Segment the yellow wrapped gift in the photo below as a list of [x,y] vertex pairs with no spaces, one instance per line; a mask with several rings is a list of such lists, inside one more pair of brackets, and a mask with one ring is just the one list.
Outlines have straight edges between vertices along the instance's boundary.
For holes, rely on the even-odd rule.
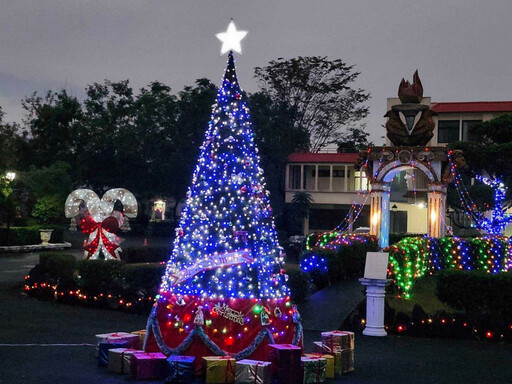
[[211,356],[207,357],[202,357],[206,364],[206,384],[216,384],[235,383],[235,366],[236,362],[234,358],[227,356]]
[[340,375],[348,373],[354,371],[354,349],[346,349],[344,350],[336,350],[330,355],[334,355],[335,361],[334,365],[335,369],[335,374]]
[[314,353],[310,353],[308,354],[304,354],[305,357],[313,357],[322,358],[326,359],[327,364],[326,367],[325,378],[335,378],[335,358],[333,355],[329,354]]
[[139,344],[137,348],[141,350],[143,350],[144,342],[146,335],[146,329],[142,330],[131,332],[131,334],[139,336]]

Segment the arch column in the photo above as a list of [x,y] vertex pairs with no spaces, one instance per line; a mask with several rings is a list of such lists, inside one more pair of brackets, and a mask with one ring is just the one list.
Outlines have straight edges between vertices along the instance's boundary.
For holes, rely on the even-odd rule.
[[428,230],[427,235],[430,237],[444,237],[446,228],[444,215],[446,210],[446,186],[439,183],[429,183],[428,200]]
[[381,248],[386,248],[389,244],[389,217],[390,213],[389,209],[390,193],[390,183],[383,182],[385,183],[372,183],[370,213],[370,234],[376,236]]

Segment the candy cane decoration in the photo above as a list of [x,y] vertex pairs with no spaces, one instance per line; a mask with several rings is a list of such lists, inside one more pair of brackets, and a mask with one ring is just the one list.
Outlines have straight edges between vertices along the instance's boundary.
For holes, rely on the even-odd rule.
[[[94,191],[87,189],[78,189],[74,191],[67,197],[65,205],[65,216],[72,219],[72,223],[71,228],[76,227],[76,218],[79,218],[79,223],[82,233],[90,235],[84,246],[85,257],[88,259],[98,259],[102,251],[106,259],[120,260],[119,253],[121,250],[120,243],[125,240],[115,234],[120,229],[129,230],[128,222],[128,218],[136,218],[138,207],[136,197],[129,191],[122,188],[115,188],[107,191],[100,200],[98,196]],[[115,202],[119,200],[123,206],[123,212],[114,211]],[[80,208],[83,201],[85,203],[85,207]]]

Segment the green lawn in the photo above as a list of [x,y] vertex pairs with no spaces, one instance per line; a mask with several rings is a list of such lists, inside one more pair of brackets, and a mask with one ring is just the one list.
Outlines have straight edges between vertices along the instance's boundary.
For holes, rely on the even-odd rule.
[[443,310],[449,313],[453,313],[454,309],[439,301],[435,293],[436,285],[436,278],[431,276],[425,276],[427,277],[420,278],[415,284],[412,292],[411,299],[404,299],[388,294],[386,297],[388,304],[398,312],[403,312],[411,316],[414,305],[417,304],[421,306],[427,314],[434,315],[438,310]]

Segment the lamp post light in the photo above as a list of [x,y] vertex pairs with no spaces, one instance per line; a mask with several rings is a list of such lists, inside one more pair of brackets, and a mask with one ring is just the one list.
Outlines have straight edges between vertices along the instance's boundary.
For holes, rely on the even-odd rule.
[[16,175],[16,173],[11,171],[10,171],[6,173],[6,176],[5,176],[8,181],[11,182],[15,179]]
[[[12,188],[11,188],[7,185],[8,190],[7,191],[6,197],[7,209],[7,220],[6,225],[7,223],[6,238],[6,244],[9,245],[10,241],[10,227],[11,213],[10,200],[10,196],[12,193]],[[16,176],[16,172],[10,171],[6,173],[5,178],[8,182],[8,184],[9,184],[13,182]],[[10,193],[9,189],[11,189]]]

